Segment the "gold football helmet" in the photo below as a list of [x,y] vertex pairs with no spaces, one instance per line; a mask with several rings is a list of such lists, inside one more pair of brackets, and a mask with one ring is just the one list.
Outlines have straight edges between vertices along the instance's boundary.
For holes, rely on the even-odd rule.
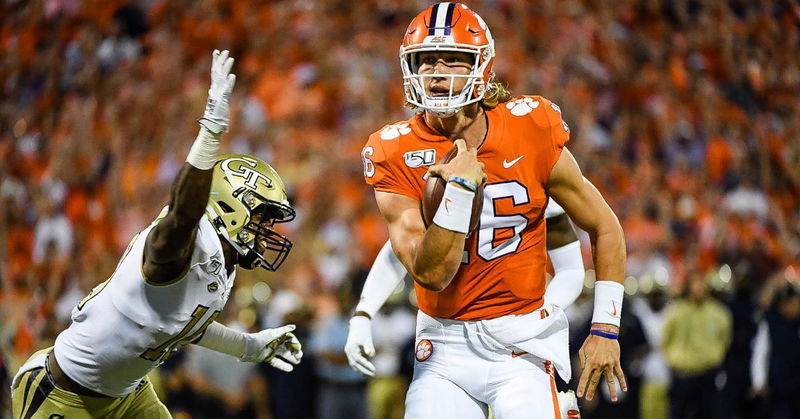
[[292,247],[292,241],[271,229],[274,223],[288,222],[295,218],[295,211],[289,204],[284,184],[277,172],[267,163],[255,157],[242,154],[225,154],[218,157],[213,168],[214,172],[207,212],[215,229],[239,253],[238,264],[247,270],[262,267],[273,272],[283,263]]

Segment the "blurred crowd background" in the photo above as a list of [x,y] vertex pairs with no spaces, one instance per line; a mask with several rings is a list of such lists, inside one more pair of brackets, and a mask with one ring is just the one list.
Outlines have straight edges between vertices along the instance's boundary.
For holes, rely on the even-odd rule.
[[[419,0],[236,1],[202,0],[0,0],[0,365],[0,416],[9,415],[8,378],[33,350],[47,346],[68,323],[70,310],[95,284],[107,279],[132,235],[147,225],[167,202],[169,187],[195,136],[206,96],[211,50],[231,49],[238,78],[232,101],[233,119],[223,147],[226,151],[254,154],[272,163],[286,182],[299,217],[281,228],[296,244],[279,273],[241,272],[223,321],[245,331],[295,322],[307,353],[297,371],[289,375],[190,346],[179,352],[153,374],[163,399],[177,417],[342,418],[398,418],[410,372],[415,309],[408,281],[375,320],[378,378],[367,380],[349,369],[343,352],[349,316],[370,264],[388,236],[370,189],[363,182],[359,152],[371,132],[410,115],[404,107],[397,51],[407,24],[431,2]],[[797,418],[800,386],[800,86],[800,5],[797,0],[470,0],[466,2],[488,22],[497,44],[496,73],[516,94],[542,94],[559,104],[574,134],[569,145],[589,179],[600,189],[623,223],[629,251],[621,345],[630,390],[619,405],[611,406],[606,395],[583,405],[583,418],[748,417]],[[573,351],[578,351],[591,315],[591,260],[587,237],[582,237],[587,268],[586,292],[569,311]]]

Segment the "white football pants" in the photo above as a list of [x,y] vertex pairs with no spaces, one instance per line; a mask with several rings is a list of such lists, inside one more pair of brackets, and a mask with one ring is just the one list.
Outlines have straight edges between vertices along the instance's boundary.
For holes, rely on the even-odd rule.
[[420,311],[417,318],[416,347],[414,376],[406,397],[405,419],[478,419],[487,417],[489,405],[495,419],[560,419],[555,382],[555,363],[562,377],[569,377],[568,326],[565,314],[556,307],[549,306],[524,315],[515,315],[480,321],[459,321],[435,318]]

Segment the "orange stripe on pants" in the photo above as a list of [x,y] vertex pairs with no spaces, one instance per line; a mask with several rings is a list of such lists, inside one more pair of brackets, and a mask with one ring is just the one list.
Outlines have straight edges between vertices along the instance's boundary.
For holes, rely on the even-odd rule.
[[554,370],[551,361],[547,360],[544,364],[546,372],[550,377],[550,383],[554,412],[554,419],[562,419],[560,415],[560,410],[558,401]]

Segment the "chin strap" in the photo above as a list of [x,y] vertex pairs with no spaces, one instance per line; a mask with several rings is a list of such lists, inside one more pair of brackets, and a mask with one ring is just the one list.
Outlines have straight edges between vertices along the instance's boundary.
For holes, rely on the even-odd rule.
[[206,215],[219,236],[221,237],[236,250],[238,255],[237,264],[244,269],[253,269],[259,267],[262,263],[253,250],[238,243],[230,237],[221,219],[210,206],[206,206]]

